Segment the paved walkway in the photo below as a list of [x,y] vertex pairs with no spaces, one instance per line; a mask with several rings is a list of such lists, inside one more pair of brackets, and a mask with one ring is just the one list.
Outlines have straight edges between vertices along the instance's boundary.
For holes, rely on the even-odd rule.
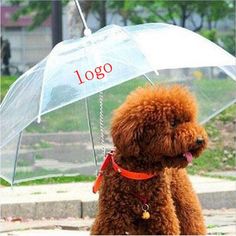
[[[24,186],[4,187],[0,188],[0,204],[23,203],[42,202],[46,200],[49,201],[81,200],[82,201],[96,201],[98,198],[98,194],[92,194],[92,182],[82,183],[76,183],[60,184],[46,185]],[[197,193],[204,193],[223,192],[232,191],[236,190],[235,181],[206,177],[196,176],[190,176],[194,188]]]
[[[65,235],[69,236],[78,235],[89,235],[89,230],[94,219],[87,218],[83,219],[67,218],[68,219],[54,220],[28,221],[29,222],[1,222],[0,226],[2,231],[2,236],[39,236],[43,235],[52,236],[58,236]],[[213,235],[236,235],[236,209],[221,209],[219,210],[204,210],[204,214],[206,222],[208,229],[208,234]]]
[[[95,216],[98,198],[98,194],[92,194],[92,188],[93,182],[88,183],[71,183],[65,184],[43,185],[12,187],[4,187],[0,188],[1,218],[5,219],[10,217],[23,219],[21,220],[30,219],[39,220],[43,218],[56,218],[78,217],[80,218],[89,217],[93,218]],[[201,204],[204,209],[234,208],[236,205],[236,200],[235,181],[206,177],[194,176],[190,176],[191,180],[200,200]]]

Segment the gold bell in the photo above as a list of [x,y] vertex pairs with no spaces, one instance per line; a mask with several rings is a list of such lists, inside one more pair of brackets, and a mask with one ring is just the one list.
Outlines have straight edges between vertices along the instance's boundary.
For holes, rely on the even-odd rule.
[[150,213],[149,212],[145,210],[142,215],[142,219],[145,219],[146,220],[150,218]]

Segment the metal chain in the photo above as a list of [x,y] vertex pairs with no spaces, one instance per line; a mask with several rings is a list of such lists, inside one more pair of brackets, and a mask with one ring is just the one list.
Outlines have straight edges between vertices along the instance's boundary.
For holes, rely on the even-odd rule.
[[[100,110],[99,114],[100,124],[100,140],[102,148],[103,154],[104,157],[106,152],[105,148],[104,133],[104,122],[103,105],[103,94],[102,90],[99,94],[99,102]],[[84,33],[85,36],[87,36],[91,35],[91,31],[88,27],[82,11],[80,4],[78,0],[74,0],[75,3],[81,17],[83,24],[85,28]],[[90,133],[91,137],[92,137],[91,127],[90,129]],[[95,161],[97,167],[97,161],[95,156]],[[95,152],[94,148],[93,146],[94,154]],[[88,108],[88,103],[87,106]],[[90,121],[89,122],[90,124]]]
[[[98,174],[98,162],[96,153],[95,149],[93,136],[92,129],[91,121],[90,116],[90,111],[88,102],[88,98],[86,96],[85,100],[86,112],[88,124],[89,130],[90,138],[92,145],[93,155],[97,172]],[[85,29],[84,32],[84,36],[88,36],[91,35],[91,31],[88,27],[84,16],[82,10],[80,6],[79,0],[74,0],[76,6],[82,21]],[[86,51],[86,48],[85,49]]]
[[99,114],[100,130],[100,142],[102,147],[103,155],[104,157],[106,152],[105,148],[104,133],[104,118],[103,103],[104,98],[103,93],[103,91],[102,91],[100,92],[99,93],[99,105],[100,109]]

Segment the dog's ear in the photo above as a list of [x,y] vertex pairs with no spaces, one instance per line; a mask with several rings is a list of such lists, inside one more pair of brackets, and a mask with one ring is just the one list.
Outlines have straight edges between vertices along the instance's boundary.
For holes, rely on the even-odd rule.
[[113,142],[117,149],[125,156],[135,156],[139,155],[140,149],[140,148],[139,144],[143,136],[143,125],[137,122],[137,119],[124,117],[123,119],[120,117],[115,117],[118,119],[113,119],[111,132],[113,140]]

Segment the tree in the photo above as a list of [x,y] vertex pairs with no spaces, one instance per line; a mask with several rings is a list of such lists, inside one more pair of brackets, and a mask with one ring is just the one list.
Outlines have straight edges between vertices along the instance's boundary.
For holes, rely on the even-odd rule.
[[[108,9],[113,11],[113,13],[118,14],[122,17],[124,25],[126,25],[130,22],[134,24],[139,24],[149,22],[164,22],[188,28],[194,31],[201,31],[203,34],[216,42],[218,36],[215,30],[218,22],[230,15],[234,15],[235,4],[235,0],[217,0],[213,1],[209,0],[204,1],[188,0],[153,0],[149,1],[145,0],[99,0],[101,1],[79,0],[86,18],[91,10],[100,23],[100,28],[107,24],[107,13]],[[50,15],[52,10],[50,1],[28,0],[23,3],[21,7],[13,17],[16,19],[23,15],[33,14],[33,21],[29,29],[33,29],[43,23]],[[22,0],[7,0],[14,4],[22,3]],[[228,45],[232,45],[232,40],[226,39],[222,40],[228,43]],[[67,4],[69,0],[61,0],[64,7]],[[203,32],[204,24],[208,27],[208,32]]]
[[109,7],[112,11],[113,9],[114,14],[118,14],[122,17],[124,25],[127,25],[129,19],[132,23],[142,23],[140,17],[137,17],[139,18],[135,20],[134,17],[136,15],[137,11],[137,9],[136,9],[139,5],[140,3],[135,2],[137,1],[126,1],[128,0],[118,1],[113,0],[108,2],[108,9]]
[[233,0],[204,1],[184,0],[177,1],[175,0],[168,0],[136,1],[125,0],[119,1],[114,0],[110,2],[109,7],[120,14],[123,18],[124,22],[130,21],[135,24],[150,22],[159,22],[159,21],[181,26],[184,27],[190,27],[194,31],[199,31],[203,26],[205,20],[207,19],[209,25],[227,16],[231,11],[232,13],[233,8],[231,3]]
[[93,0],[95,1],[90,1],[91,3],[91,10],[93,13],[95,17],[100,23],[100,28],[101,28],[107,25],[107,0],[99,0],[101,1]]
[[228,0],[226,1],[223,0],[219,1],[214,1],[213,3],[209,2],[207,2],[207,5],[204,10],[204,6],[203,5],[201,11],[205,11],[207,24],[208,25],[208,29],[211,30],[212,28],[216,28],[216,25],[218,21],[229,16],[233,13],[234,13],[235,8],[233,4],[235,4],[234,0]]
[[[28,15],[32,15],[32,24],[28,27],[30,31],[37,27],[41,25],[51,14],[52,10],[52,6],[51,1],[45,1],[41,0],[37,1],[27,1],[23,2],[20,0],[9,0],[9,2],[13,5],[17,5],[21,7],[15,12],[15,13],[13,16],[13,20],[17,20],[22,16]],[[63,0],[63,4],[68,1]]]
[[[49,1],[41,0],[34,1],[36,0],[31,0],[23,2],[20,0],[7,0],[13,5],[21,6],[20,7],[15,13],[13,16],[13,20],[16,20],[25,15],[32,15],[32,24],[27,29],[32,30],[39,26],[43,24],[46,19],[51,15],[52,15],[52,36],[53,46],[54,46],[59,42],[62,40],[62,6],[64,6],[68,4],[69,0],[47,0]],[[85,12],[85,16],[87,16],[90,8],[91,2],[85,0],[81,2],[81,6]]]

